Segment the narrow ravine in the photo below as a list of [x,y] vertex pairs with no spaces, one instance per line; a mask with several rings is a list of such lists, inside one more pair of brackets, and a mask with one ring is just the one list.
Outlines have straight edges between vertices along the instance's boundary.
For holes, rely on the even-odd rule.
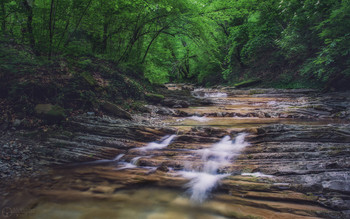
[[[22,212],[13,212],[12,217],[31,218],[189,218],[345,218],[349,216],[350,206],[350,163],[348,159],[350,152],[349,109],[350,101],[348,93],[320,94],[312,90],[277,90],[271,89],[237,90],[226,88],[217,89],[197,89],[192,91],[192,95],[211,104],[172,109],[166,108],[167,112],[157,118],[161,118],[161,125],[136,122],[144,119],[141,115],[130,123],[120,120],[87,116],[76,117],[71,123],[69,137],[59,134],[50,138],[46,144],[55,146],[67,152],[56,158],[57,165],[47,173],[30,179],[23,179],[8,190],[7,201],[1,205],[26,210]],[[84,162],[67,162],[74,157],[84,157]],[[160,109],[164,106],[150,106],[151,109]],[[168,85],[172,90],[176,87]]]

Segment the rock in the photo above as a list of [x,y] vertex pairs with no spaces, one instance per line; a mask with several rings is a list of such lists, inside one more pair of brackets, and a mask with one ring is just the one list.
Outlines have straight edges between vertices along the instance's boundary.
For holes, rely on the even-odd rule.
[[93,112],[87,112],[87,115],[90,116],[95,116],[95,113]]
[[101,106],[105,111],[113,116],[120,118],[131,120],[132,120],[132,118],[131,114],[112,103],[108,102],[103,102]]
[[161,163],[163,164],[156,169],[162,172],[168,172],[169,170],[167,166],[163,163]]
[[8,127],[8,123],[7,122],[3,122],[0,126],[0,130],[3,131],[7,129]]
[[20,126],[22,121],[18,119],[15,119],[13,123],[14,128],[15,127],[19,127]]
[[37,105],[36,105],[34,110],[36,114],[48,120],[53,122],[57,122],[62,120],[66,117],[64,108],[61,107],[57,105],[47,104],[39,104]]
[[178,108],[188,108],[190,104],[188,104],[190,103],[184,100],[180,100],[168,98],[165,98],[162,102],[162,104],[169,107]]
[[157,113],[161,115],[174,115],[176,114],[175,111],[169,108],[164,107],[160,107],[156,110],[156,114]]
[[101,185],[102,186],[96,186],[95,188],[91,188],[91,191],[94,193],[109,194],[113,193],[114,189],[115,190],[114,188],[109,186],[105,186]]
[[164,96],[159,94],[154,94],[148,93],[150,94],[145,94],[145,97],[147,101],[154,103],[160,103],[163,99],[164,101]]

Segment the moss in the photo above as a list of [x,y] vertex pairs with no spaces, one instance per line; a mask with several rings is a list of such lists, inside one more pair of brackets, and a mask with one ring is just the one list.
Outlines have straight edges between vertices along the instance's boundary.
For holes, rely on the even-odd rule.
[[304,198],[311,201],[317,201],[318,197],[319,196],[314,195],[312,192],[308,192],[307,194],[306,192],[306,196],[304,193]]
[[260,79],[249,79],[251,80],[243,81],[239,83],[234,84],[234,87],[239,88],[241,88],[253,86],[258,84],[262,82],[261,81]]
[[344,154],[343,153],[343,151],[341,150],[336,150],[328,152],[328,155],[332,156],[336,156]]
[[32,138],[36,137],[40,134],[39,131],[35,130],[37,131],[29,131],[22,134],[22,136],[30,138]]
[[37,104],[34,110],[37,115],[50,122],[54,122],[53,123],[61,121],[66,118],[65,109],[57,105],[45,104]]
[[111,115],[116,117],[125,119],[132,120],[132,117],[129,112],[128,112],[124,110],[118,106],[114,104],[107,101],[108,102],[103,102],[101,105],[102,109]]
[[86,59],[82,60],[77,62],[79,63],[77,63],[80,68],[85,69],[89,69],[92,64],[92,63],[91,59]]
[[146,106],[145,108],[145,103],[140,101],[134,101],[136,102],[132,102],[130,105],[130,108],[135,111],[140,112],[146,113],[150,111],[149,110]]
[[87,82],[92,86],[96,85],[96,82],[94,78],[91,74],[92,73],[86,72],[82,72],[80,75],[84,78],[86,82]]
[[155,94],[147,93],[149,94],[145,94],[145,96],[146,100],[154,103],[158,103],[162,101],[164,98],[164,96],[160,94]]
[[47,112],[48,117],[49,116],[58,117],[66,117],[65,112],[65,111],[62,107],[55,105]]

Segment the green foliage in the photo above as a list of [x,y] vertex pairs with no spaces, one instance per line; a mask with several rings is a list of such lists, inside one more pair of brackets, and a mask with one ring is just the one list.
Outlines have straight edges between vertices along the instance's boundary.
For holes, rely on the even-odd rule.
[[148,64],[145,70],[145,76],[151,83],[160,84],[166,83],[169,82],[169,75],[168,70],[166,67],[158,66],[153,63],[149,63],[151,64]]
[[[148,1],[138,0],[34,0],[30,1],[14,0],[3,0],[0,4],[0,26],[2,35],[16,43],[26,44],[33,50],[17,56],[11,55],[11,47],[7,57],[3,56],[4,51],[0,49],[1,68],[8,72],[25,72],[10,64],[12,59],[20,59],[24,64],[33,62],[32,55],[40,55],[50,60],[61,56],[82,58],[77,64],[83,71],[93,70],[98,71],[102,68],[94,66],[92,59],[97,57],[112,61],[119,66],[132,66],[141,77],[145,76],[152,84],[162,84],[170,81],[191,82],[209,86],[218,83],[231,83],[249,78],[261,78],[266,81],[276,80],[281,73],[287,70],[294,72],[290,83],[297,78],[325,82],[350,76],[350,44],[349,0],[330,0],[326,1],[312,0],[299,1],[261,0],[204,0],[194,1],[190,0],[164,1],[152,0]],[[129,88],[135,91],[132,95],[140,96],[138,86],[131,82]],[[92,76],[82,74],[85,80],[92,85]]]
[[310,60],[304,65],[303,72],[306,74],[314,74],[318,78],[325,81],[335,77],[338,75],[350,76],[350,23],[349,19],[350,7],[350,0],[345,0],[333,10],[327,18],[322,22],[315,28],[320,31],[319,36],[325,42],[321,48],[316,57]]
[[92,60],[90,59],[85,59],[78,61],[78,63],[77,63],[80,68],[86,70],[91,69],[92,64]]

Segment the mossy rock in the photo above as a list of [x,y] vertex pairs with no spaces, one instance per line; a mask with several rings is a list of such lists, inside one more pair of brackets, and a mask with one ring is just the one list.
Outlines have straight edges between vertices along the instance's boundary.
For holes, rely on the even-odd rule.
[[66,118],[65,109],[57,105],[47,104],[39,104],[37,105],[36,105],[34,110],[37,115],[51,122],[58,122],[65,119]]
[[131,120],[132,120],[132,117],[130,113],[124,110],[118,106],[112,103],[106,101],[101,104],[102,109],[110,115],[113,116],[120,118]]
[[146,113],[151,113],[151,110],[149,108],[145,107],[145,103],[140,101],[137,101],[133,102],[130,106],[131,109],[139,112]]
[[238,83],[234,84],[234,87],[237,88],[241,88],[253,86],[258,84],[262,82],[260,79],[252,79],[250,80],[245,81]]
[[162,95],[158,94],[154,94],[148,93],[149,94],[145,94],[145,97],[147,101],[154,103],[159,103],[164,100],[165,97]]
[[87,83],[92,86],[96,85],[97,83],[94,78],[91,74],[92,73],[86,72],[82,72],[80,75],[84,78]]

